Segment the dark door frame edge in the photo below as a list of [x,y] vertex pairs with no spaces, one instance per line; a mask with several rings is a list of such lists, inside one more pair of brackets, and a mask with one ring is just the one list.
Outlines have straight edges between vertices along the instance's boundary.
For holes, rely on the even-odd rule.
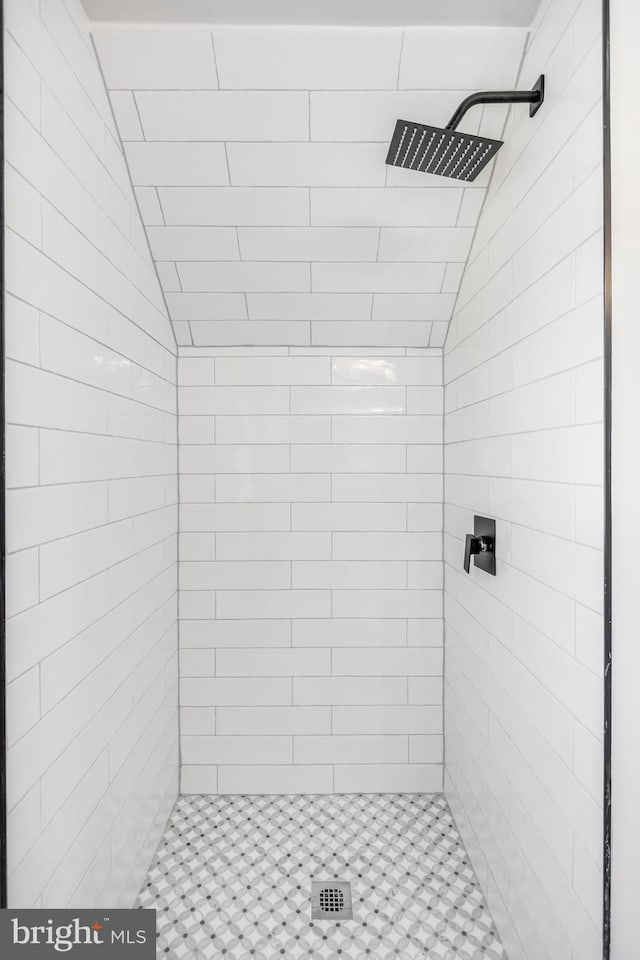
[[603,960],[611,960],[611,882],[612,824],[611,810],[612,770],[611,756],[612,750],[611,726],[612,712],[612,519],[611,464],[612,388],[612,278],[611,217],[610,52],[610,0],[603,0],[602,14],[603,176],[603,295],[604,418],[604,690],[604,722],[603,741],[604,763],[603,802],[603,903],[602,936]]

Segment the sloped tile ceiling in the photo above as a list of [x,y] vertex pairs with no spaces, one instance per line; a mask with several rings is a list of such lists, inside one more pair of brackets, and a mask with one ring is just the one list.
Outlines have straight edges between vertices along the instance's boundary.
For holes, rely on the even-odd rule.
[[[104,27],[95,29],[96,44],[146,229],[179,344],[208,346],[225,345],[440,346],[443,342],[488,180],[489,168],[473,185],[387,167],[384,161],[396,118],[401,117],[444,126],[458,103],[472,90],[514,87],[527,33],[522,28],[372,28]],[[505,118],[505,107],[474,108],[462,128],[500,138]]]

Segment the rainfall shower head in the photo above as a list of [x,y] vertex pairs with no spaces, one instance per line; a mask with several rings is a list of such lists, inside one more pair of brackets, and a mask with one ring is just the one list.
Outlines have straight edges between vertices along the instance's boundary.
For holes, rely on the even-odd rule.
[[440,128],[403,120],[397,121],[386,160],[386,164],[413,170],[472,182],[496,154],[504,142],[476,135],[458,132],[455,128],[469,109],[477,104],[488,103],[529,103],[531,118],[538,111],[544,99],[544,78],[542,74],[531,91],[482,92],[470,95],[462,102],[445,128]]

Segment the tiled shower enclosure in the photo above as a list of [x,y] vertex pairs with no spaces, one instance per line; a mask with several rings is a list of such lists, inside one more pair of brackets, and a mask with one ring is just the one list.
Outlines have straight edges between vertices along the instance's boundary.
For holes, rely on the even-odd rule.
[[[358,22],[313,4],[312,22],[277,23],[276,0],[250,23],[227,23],[214,2],[209,19],[195,16],[196,1],[150,5],[141,0],[5,0],[5,69],[8,904],[15,907],[145,906],[158,908],[159,957],[277,957],[601,960],[603,655],[602,592],[602,49],[600,0],[528,0],[496,14],[469,2],[405,23],[406,9],[366,10]],[[387,166],[384,161],[397,117],[443,126],[469,92],[530,87],[543,72],[545,103],[532,120],[524,106],[487,105],[468,112],[461,129],[505,141],[494,162],[472,183]],[[310,920],[311,881],[351,882],[354,919]],[[475,514],[495,519],[497,576],[461,564]]]

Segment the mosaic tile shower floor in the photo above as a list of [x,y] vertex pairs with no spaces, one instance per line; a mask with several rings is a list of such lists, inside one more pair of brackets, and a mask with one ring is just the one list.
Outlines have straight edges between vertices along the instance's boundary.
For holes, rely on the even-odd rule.
[[[199,796],[179,797],[138,899],[138,906],[157,909],[157,957],[170,960],[390,960],[506,960],[506,956],[445,799],[440,795]],[[310,919],[311,880],[350,880],[353,894],[353,921],[315,920]]]

